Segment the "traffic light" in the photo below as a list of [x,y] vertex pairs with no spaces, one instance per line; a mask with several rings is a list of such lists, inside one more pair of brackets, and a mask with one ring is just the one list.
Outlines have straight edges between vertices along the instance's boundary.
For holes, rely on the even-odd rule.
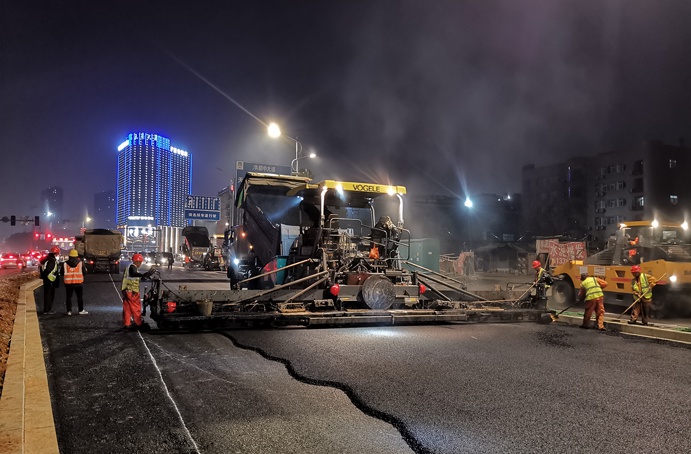
[[40,233],[36,232],[34,233],[34,237],[37,241],[40,237]]
[[35,226],[39,226],[40,224],[40,220],[39,216],[35,216],[34,219]]
[[10,218],[10,222],[11,226],[15,226],[16,224],[16,216],[12,215]]

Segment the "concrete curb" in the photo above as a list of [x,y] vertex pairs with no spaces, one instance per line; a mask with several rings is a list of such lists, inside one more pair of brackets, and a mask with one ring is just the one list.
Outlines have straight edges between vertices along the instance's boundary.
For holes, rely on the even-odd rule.
[[[691,345],[691,332],[681,331],[675,328],[671,325],[666,325],[662,323],[654,322],[646,326],[640,324],[630,325],[627,323],[627,319],[620,319],[605,317],[605,326],[607,330],[614,331],[629,335],[664,340],[679,343]],[[584,317],[580,317],[561,314],[557,321],[573,325],[581,325]],[[595,323],[593,318],[591,325]]]
[[0,400],[0,451],[4,453],[59,453],[58,445],[54,422],[42,345],[34,296],[34,290],[43,284],[39,279],[21,286],[13,330],[3,390]]

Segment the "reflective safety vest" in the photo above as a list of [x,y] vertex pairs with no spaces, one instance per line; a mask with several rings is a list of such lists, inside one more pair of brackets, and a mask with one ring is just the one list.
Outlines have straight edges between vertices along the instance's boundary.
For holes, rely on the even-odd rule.
[[604,297],[604,294],[600,286],[595,277],[589,277],[582,281],[581,286],[586,290],[585,299],[587,301],[592,300],[597,298]]
[[130,277],[129,272],[131,265],[125,269],[121,289],[123,291],[129,291],[139,293],[140,277]]
[[[57,258],[54,263],[54,269],[49,272],[47,276],[46,276],[49,281],[53,282],[56,280],[57,276],[58,267],[58,263]],[[42,266],[42,270],[45,272],[47,268],[49,262],[47,259],[46,262],[44,262]]]
[[79,261],[76,267],[70,267],[65,261],[64,266],[64,282],[66,285],[77,284],[82,284],[84,281],[84,277],[82,271],[82,263],[83,262]]
[[652,287],[649,282],[646,273],[640,273],[639,280],[633,279],[632,282],[632,288],[635,293],[642,295],[645,300],[648,300],[652,298]]

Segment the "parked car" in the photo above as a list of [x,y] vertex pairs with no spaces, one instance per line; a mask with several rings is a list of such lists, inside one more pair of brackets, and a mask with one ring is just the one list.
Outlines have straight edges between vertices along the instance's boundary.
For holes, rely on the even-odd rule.
[[7,252],[0,255],[0,267],[4,269],[9,268],[17,268],[22,269],[26,267],[26,263],[19,253],[15,252]]

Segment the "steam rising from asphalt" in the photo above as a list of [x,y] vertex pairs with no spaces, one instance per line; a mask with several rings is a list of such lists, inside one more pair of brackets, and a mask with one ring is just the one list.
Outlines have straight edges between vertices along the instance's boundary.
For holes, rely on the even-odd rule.
[[[0,197],[7,214],[38,215],[38,192],[24,185],[35,178],[36,162],[53,162],[56,148],[67,165],[41,179],[42,186],[63,185],[75,212],[60,216],[71,219],[91,206],[93,193],[114,188],[115,147],[129,131],[146,130],[163,135],[194,156],[193,192],[211,196],[235,178],[235,160],[288,166],[296,153],[290,141],[271,140],[261,122],[276,121],[289,137],[297,137],[308,152],[316,151],[318,159],[301,161],[300,169],[310,168],[317,179],[360,180],[407,186],[411,195],[455,195],[521,192],[521,166],[528,164],[542,165],[632,146],[651,139],[674,143],[689,133],[691,93],[687,88],[691,75],[690,2],[683,0],[551,0],[416,1],[412,0],[281,2],[258,0],[246,6],[223,1],[203,8],[188,3],[125,2],[140,13],[121,5],[97,9],[57,6],[40,10],[18,3],[11,7],[1,41],[8,58],[3,80],[1,143],[14,164],[0,169],[0,181],[22,191],[6,191]],[[178,58],[184,69],[132,30],[145,30]],[[64,182],[78,179],[88,191],[74,189]]]

